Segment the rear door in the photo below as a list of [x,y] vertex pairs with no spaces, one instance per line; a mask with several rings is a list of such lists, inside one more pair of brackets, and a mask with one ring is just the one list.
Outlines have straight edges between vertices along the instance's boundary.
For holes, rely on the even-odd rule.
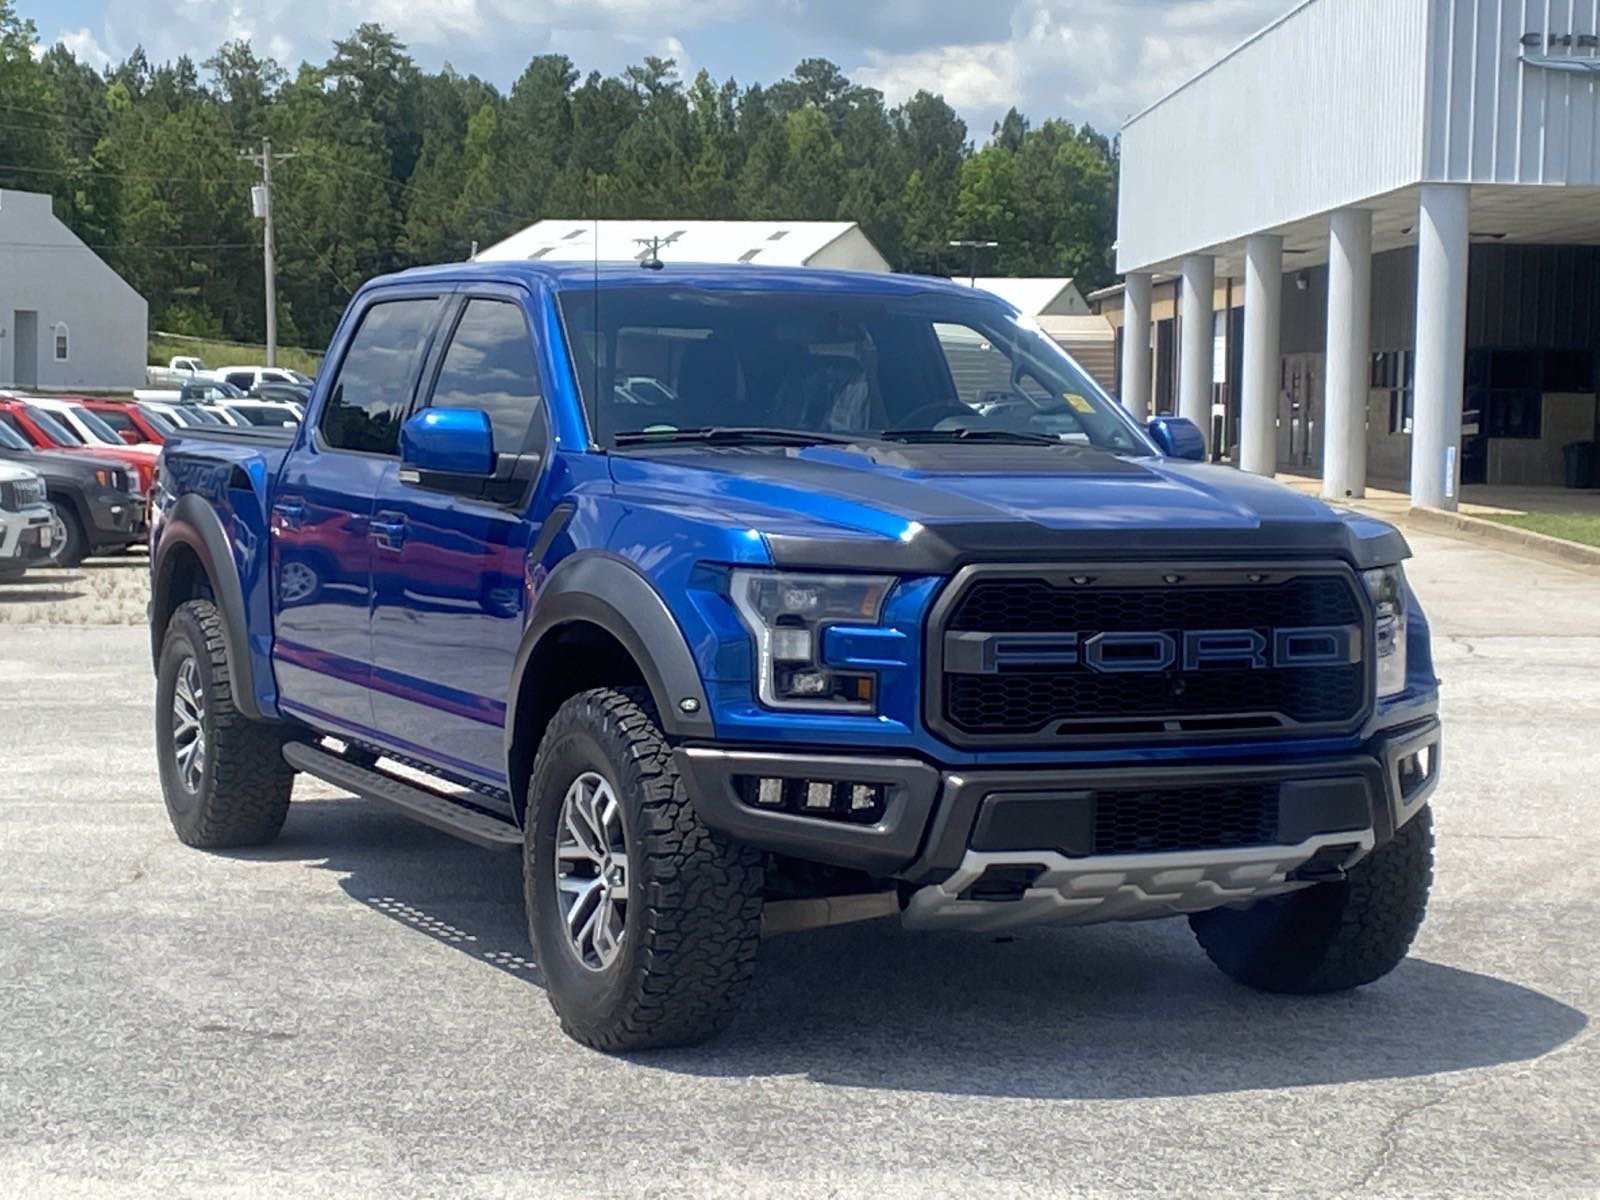
[[358,322],[332,378],[316,427],[305,427],[280,470],[271,517],[271,545],[275,614],[273,658],[283,708],[322,727],[332,726],[366,738],[371,732],[371,516],[381,480],[397,461],[399,428],[411,403],[443,301],[439,294],[399,294],[379,293],[353,318]]
[[525,622],[525,561],[543,519],[539,482],[550,439],[537,349],[520,290],[479,286],[463,294],[452,314],[450,333],[431,366],[421,405],[486,411],[493,427],[499,482],[490,495],[470,496],[431,489],[393,469],[384,474],[374,517],[374,701],[377,725],[399,748],[432,765],[494,785],[505,783],[503,733],[510,673]]

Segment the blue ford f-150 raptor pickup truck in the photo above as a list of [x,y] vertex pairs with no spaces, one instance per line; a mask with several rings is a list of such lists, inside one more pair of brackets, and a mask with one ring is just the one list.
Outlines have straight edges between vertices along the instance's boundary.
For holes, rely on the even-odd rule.
[[430,267],[372,281],[350,303],[298,431],[182,430],[165,444],[153,525],[151,624],[160,779],[178,837],[199,848],[264,843],[283,825],[296,771],[389,803],[472,842],[521,850],[529,930],[551,1002],[573,1038],[609,1051],[694,1042],[724,1026],[751,978],[761,933],[897,912],[910,928],[981,931],[1184,914],[1215,964],[1241,983],[1284,994],[1342,990],[1377,980],[1403,959],[1422,918],[1432,874],[1430,795],[1438,781],[1440,725],[1427,625],[1401,569],[1409,549],[1395,529],[1223,466],[1204,465],[1198,430],[1172,419],[1141,426],[1028,320],[986,293],[922,278],[732,266],[565,266],[528,262]]

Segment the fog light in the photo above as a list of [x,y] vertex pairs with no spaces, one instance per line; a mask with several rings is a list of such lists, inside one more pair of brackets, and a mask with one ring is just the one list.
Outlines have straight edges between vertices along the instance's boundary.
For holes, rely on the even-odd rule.
[[831,783],[813,781],[807,784],[805,803],[806,808],[812,810],[827,810],[832,807],[833,797],[833,787]]
[[850,807],[853,812],[859,812],[873,809],[879,806],[881,802],[881,788],[875,785],[854,784],[850,790]]
[[764,807],[781,807],[783,803],[783,781],[775,778],[761,778],[759,782],[757,792],[757,803]]

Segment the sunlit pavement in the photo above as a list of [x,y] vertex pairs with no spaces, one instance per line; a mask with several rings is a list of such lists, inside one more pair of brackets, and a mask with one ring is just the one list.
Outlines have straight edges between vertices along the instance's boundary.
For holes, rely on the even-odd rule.
[[143,629],[0,623],[0,1193],[8,1196],[278,1194],[302,1196],[1103,1194],[1158,1195],[1593,1195],[1600,1186],[1600,1063],[1590,1021],[1600,1002],[1600,787],[1600,578],[1442,538],[1414,534],[1412,577],[1434,619],[1447,722],[1435,901],[1412,958],[1386,981],[1354,996],[1301,1000],[1261,997],[1230,984],[1210,967],[1180,922],[1032,933],[1004,940],[902,934],[892,921],[768,942],[754,999],[727,1038],[708,1047],[616,1061],[575,1047],[559,1033],[527,953],[515,856],[491,856],[304,781],[282,839],[264,851],[219,856],[183,849],[168,831],[151,756],[149,646]]

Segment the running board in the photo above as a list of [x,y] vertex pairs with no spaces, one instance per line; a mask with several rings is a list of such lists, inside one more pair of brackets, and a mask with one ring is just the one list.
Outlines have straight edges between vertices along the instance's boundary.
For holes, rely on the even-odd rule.
[[364,798],[389,803],[421,823],[486,849],[511,850],[522,846],[522,833],[510,822],[456,802],[445,796],[405,782],[376,770],[360,767],[339,756],[304,743],[290,742],[283,747],[283,757],[292,767]]

